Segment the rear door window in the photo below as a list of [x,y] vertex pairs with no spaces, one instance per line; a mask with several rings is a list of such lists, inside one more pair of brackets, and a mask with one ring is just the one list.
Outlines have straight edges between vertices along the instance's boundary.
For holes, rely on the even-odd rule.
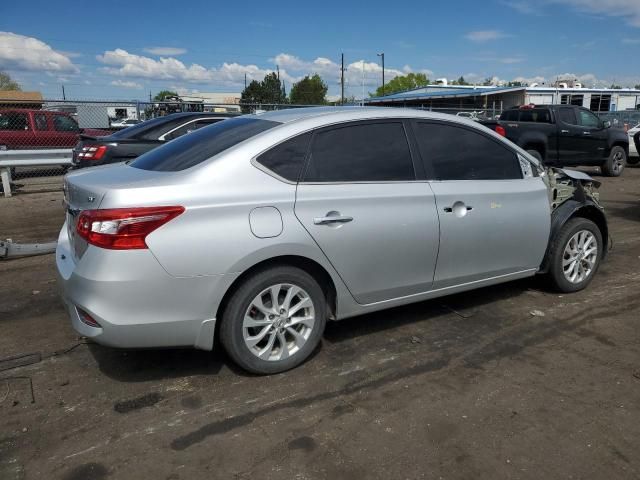
[[34,117],[35,124],[36,130],[40,131],[44,131],[48,130],[47,119],[46,115],[42,114],[35,114]]
[[316,132],[312,141],[311,152],[304,178],[304,182],[362,182],[407,181],[415,180],[415,172],[406,134],[402,122],[378,122],[344,126]]
[[160,171],[180,171],[197,165],[225,150],[265,131],[281,124],[277,122],[245,117],[239,117],[214,124],[178,138],[139,157],[130,164],[133,167],[145,170]]
[[499,141],[467,128],[446,123],[417,122],[415,127],[417,141],[422,158],[432,170],[434,179],[439,180],[500,180],[521,179],[523,174],[516,153],[503,145]]
[[256,158],[258,163],[275,174],[286,180],[293,182],[298,182],[302,170],[308,149],[312,134],[306,133],[288,140],[274,147]]
[[54,115],[53,119],[54,127],[55,131],[68,132],[78,132],[79,128],[76,122],[69,117],[64,115]]

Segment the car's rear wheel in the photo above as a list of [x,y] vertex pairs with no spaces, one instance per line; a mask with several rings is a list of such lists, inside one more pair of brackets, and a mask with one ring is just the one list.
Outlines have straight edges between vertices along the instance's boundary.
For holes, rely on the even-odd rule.
[[602,235],[597,225],[586,218],[577,217],[570,220],[563,226],[554,242],[554,250],[551,255],[551,260],[549,274],[553,287],[562,292],[574,292],[584,289],[591,281],[598,269],[603,252],[603,244]]
[[602,167],[602,171],[604,175],[612,177],[617,177],[621,175],[626,165],[627,161],[625,149],[619,146],[614,146],[611,150],[610,154],[607,160],[603,163]]
[[279,266],[257,272],[246,279],[231,297],[224,311],[220,331],[220,339],[229,356],[242,368],[253,373],[262,374],[273,374],[291,369],[303,362],[314,350],[320,341],[326,322],[326,300],[322,290],[314,278],[304,271],[295,267]]

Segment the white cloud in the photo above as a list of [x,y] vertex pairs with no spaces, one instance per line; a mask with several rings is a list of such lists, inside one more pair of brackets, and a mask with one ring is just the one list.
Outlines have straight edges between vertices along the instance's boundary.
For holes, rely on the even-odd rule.
[[623,38],[622,41],[623,44],[632,45],[636,45],[640,44],[640,38]]
[[207,68],[198,64],[187,65],[181,61],[170,57],[162,57],[158,60],[140,55],[130,53],[122,49],[117,49],[110,51],[105,51],[103,55],[98,55],[96,59],[107,66],[101,68],[104,72],[115,76],[159,80],[171,80],[202,84],[221,83],[226,86],[243,84],[245,72],[248,80],[262,80],[266,74],[270,73],[273,69],[262,69],[254,65],[242,65],[235,63],[225,63],[219,68]]
[[133,89],[142,89],[143,87],[142,85],[133,81],[125,81],[118,79],[117,79],[110,82],[110,85],[126,88]]
[[587,13],[599,14],[616,17],[621,17],[629,24],[636,27],[640,27],[640,0],[548,0],[554,3],[563,4],[570,6]]
[[473,42],[477,43],[481,43],[498,40],[510,36],[509,35],[497,30],[481,30],[477,31],[473,31],[469,32],[465,35],[465,38]]
[[0,32],[0,67],[15,70],[19,70],[78,73],[78,68],[74,65],[68,55],[56,51],[47,44],[35,38],[9,32]]
[[[253,80],[261,81],[266,75],[279,69],[280,78],[286,83],[287,88],[307,75],[318,74],[323,78],[330,88],[338,86],[340,77],[340,64],[328,58],[318,57],[313,60],[305,60],[288,53],[281,53],[268,60],[273,66],[265,68],[253,64],[225,63],[216,68],[210,68],[197,64],[188,65],[175,58],[163,57],[156,59],[131,53],[122,49],[114,49],[96,57],[103,64],[102,71],[108,74],[123,78],[162,80],[171,80],[175,86],[180,86],[178,82],[182,82],[228,88],[241,88],[244,84],[245,74],[249,82]],[[346,65],[345,83],[347,87],[361,86],[363,79],[362,71],[364,67],[364,84],[367,91],[380,85],[382,78],[382,68],[378,62],[357,61]],[[385,80],[388,81],[397,76],[406,74],[414,71],[408,64],[401,69],[385,67]],[[419,71],[430,76],[434,73],[426,69]]]
[[149,47],[142,49],[147,53],[160,56],[174,56],[181,55],[187,53],[187,49],[174,47],[163,47],[157,46],[155,47]]
[[[339,83],[340,79],[340,64],[330,59],[318,56],[315,60],[307,61],[290,54],[282,53],[272,58],[272,62],[280,67],[281,77],[284,70],[293,81],[297,81],[306,75],[319,74],[330,87]],[[361,87],[364,80],[365,89],[377,88],[382,82],[382,66],[376,62],[370,62],[359,60],[345,65],[345,83],[347,87]],[[401,70],[385,66],[385,83],[398,76],[403,75],[416,71],[406,64]],[[433,71],[424,69],[417,72],[424,73],[428,76],[433,76]]]
[[541,15],[545,11],[549,11],[555,5],[564,5],[584,13],[603,15],[613,17],[621,17],[629,24],[636,27],[640,27],[640,1],[636,0],[527,0],[503,0],[502,3],[524,14]]

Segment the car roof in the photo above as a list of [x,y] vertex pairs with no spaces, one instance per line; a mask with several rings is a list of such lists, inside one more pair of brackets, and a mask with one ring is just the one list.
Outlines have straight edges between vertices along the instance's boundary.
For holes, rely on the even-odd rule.
[[303,123],[319,126],[348,121],[387,118],[416,118],[442,120],[473,126],[477,128],[478,124],[472,120],[458,116],[416,109],[392,107],[368,107],[350,106],[348,107],[316,107],[290,108],[285,110],[271,111],[248,115],[256,119],[267,120],[284,124]]

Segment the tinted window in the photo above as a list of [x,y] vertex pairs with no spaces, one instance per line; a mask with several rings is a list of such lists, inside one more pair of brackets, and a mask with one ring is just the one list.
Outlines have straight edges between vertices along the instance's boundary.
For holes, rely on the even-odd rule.
[[28,130],[28,123],[26,114],[17,113],[13,113],[0,113],[0,130]]
[[304,181],[311,182],[400,181],[415,180],[415,174],[408,144],[402,123],[390,123],[363,124],[325,130],[315,134],[313,141],[309,162]]
[[78,132],[79,128],[75,121],[69,117],[61,115],[56,115],[53,117],[54,125],[54,129],[58,131],[69,132]]
[[561,121],[567,124],[574,125],[578,124],[577,123],[575,113],[573,109],[569,108],[563,108],[559,109],[559,117]]
[[174,139],[203,127],[204,126],[208,126],[221,120],[219,119],[204,119],[206,120],[191,121],[181,127],[166,135],[164,139],[169,140]]
[[194,166],[233,146],[242,142],[264,131],[280,124],[276,122],[244,117],[239,117],[202,128],[191,134],[180,137],[139,157],[129,165],[145,170],[164,171],[180,171]]
[[585,110],[580,109],[578,113],[579,113],[579,125],[586,127],[594,128],[598,128],[600,126],[600,122],[597,116],[590,112]]
[[518,159],[515,153],[497,141],[469,129],[446,124],[428,123],[419,122],[416,126],[416,135],[422,157],[426,162],[430,163],[434,171],[434,178],[440,180],[497,180],[522,178],[522,174]]
[[503,112],[503,113],[500,118],[501,120],[510,121],[517,121],[519,112],[518,110],[510,110]]
[[[172,122],[166,117],[159,117],[154,119],[153,119],[142,122],[135,125],[119,131],[112,134],[111,137],[118,138],[131,138],[137,136],[157,127]],[[167,128],[165,131],[169,130],[171,128]],[[158,136],[162,134],[160,133]]]
[[42,114],[35,114],[34,117],[36,128],[36,129],[40,131],[44,131],[48,129],[47,124],[47,120],[46,115]]
[[257,162],[281,177],[290,181],[297,182],[301,173],[311,137],[311,133],[307,133],[284,142],[257,157]]

